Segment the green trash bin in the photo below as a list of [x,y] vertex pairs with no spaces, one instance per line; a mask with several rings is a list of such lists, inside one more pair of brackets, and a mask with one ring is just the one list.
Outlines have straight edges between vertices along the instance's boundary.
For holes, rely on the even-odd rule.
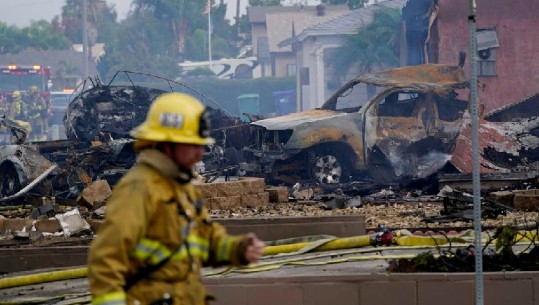
[[249,119],[242,113],[247,113],[251,114],[258,115],[260,111],[259,100],[259,94],[243,94],[237,97],[239,116],[240,116],[240,120],[244,122],[249,122]]

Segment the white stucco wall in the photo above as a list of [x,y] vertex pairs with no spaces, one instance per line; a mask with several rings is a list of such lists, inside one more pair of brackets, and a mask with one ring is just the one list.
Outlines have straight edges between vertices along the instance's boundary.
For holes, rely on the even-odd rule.
[[[332,69],[326,62],[325,55],[328,50],[333,48],[337,48],[341,46],[344,38],[340,36],[318,36],[305,39],[302,44],[302,48],[297,57],[298,67],[298,71],[302,68],[309,67],[309,84],[302,86],[302,94],[298,95],[301,99],[297,108],[305,110],[320,107],[333,92],[328,92],[327,87],[327,81],[331,79]],[[298,84],[298,93],[300,89]]]

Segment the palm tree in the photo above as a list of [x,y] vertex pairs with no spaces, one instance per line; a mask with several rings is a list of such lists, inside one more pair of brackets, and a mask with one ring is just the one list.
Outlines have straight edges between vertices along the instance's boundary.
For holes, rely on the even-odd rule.
[[389,66],[397,66],[399,63],[399,34],[401,15],[400,10],[388,8],[379,10],[374,14],[372,23],[359,30],[357,34],[351,36],[346,39],[342,47],[338,48],[332,58],[332,62],[336,79],[341,79],[347,74],[351,67],[357,64],[360,70],[360,74],[370,73],[377,68],[381,68]]
[[141,0],[133,3],[135,13],[139,13],[145,11],[153,13],[153,17],[166,23],[172,35],[181,61],[183,60],[185,55],[186,40],[190,31],[200,26],[199,22],[203,22],[202,12],[207,1],[205,0],[147,0]]

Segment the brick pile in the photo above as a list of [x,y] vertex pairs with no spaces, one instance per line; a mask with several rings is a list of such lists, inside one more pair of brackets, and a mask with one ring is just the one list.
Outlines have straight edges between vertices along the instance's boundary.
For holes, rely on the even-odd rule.
[[531,211],[535,211],[539,210],[539,189],[530,189],[528,190],[522,190],[504,191],[494,192],[489,194],[489,198],[494,200],[514,207],[521,210]]
[[224,210],[242,207],[253,207],[266,206],[270,203],[284,202],[288,201],[288,191],[286,187],[271,187],[267,189],[263,178],[243,177],[238,180],[222,182],[204,183],[196,183],[196,186],[202,191],[202,196],[210,210]]

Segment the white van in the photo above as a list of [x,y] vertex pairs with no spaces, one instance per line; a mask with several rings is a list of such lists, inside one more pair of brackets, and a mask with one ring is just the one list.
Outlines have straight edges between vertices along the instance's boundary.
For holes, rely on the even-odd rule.
[[54,140],[62,139],[66,139],[65,130],[63,120],[69,103],[75,95],[72,92],[54,91],[51,94],[51,116],[49,120],[49,127],[51,134],[51,139]]

